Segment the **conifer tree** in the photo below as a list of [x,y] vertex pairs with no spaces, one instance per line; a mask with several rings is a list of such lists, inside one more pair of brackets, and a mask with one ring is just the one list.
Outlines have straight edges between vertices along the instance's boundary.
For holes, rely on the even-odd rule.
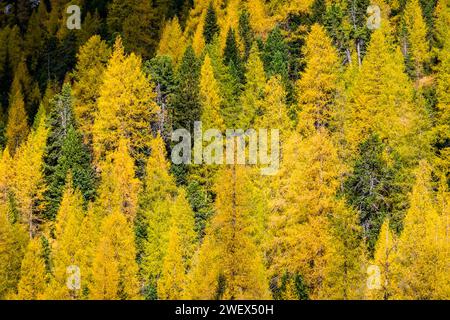
[[112,153],[107,155],[105,162],[102,165],[101,182],[98,190],[97,207],[101,216],[105,216],[114,213],[115,211],[120,212],[130,221],[133,222],[136,215],[138,204],[138,197],[140,186],[140,181],[136,178],[135,173],[133,160],[128,152],[128,141],[124,139],[120,139],[118,149]]
[[206,44],[205,39],[203,34],[205,22],[206,13],[205,9],[201,15],[200,20],[194,33],[192,40],[192,46],[196,55],[200,56]]
[[[84,249],[80,240],[80,231],[84,217],[83,204],[81,193],[73,188],[72,183],[72,175],[70,172],[67,177],[67,183],[58,212],[56,219],[55,232],[56,243],[52,251],[53,261],[53,277],[51,280],[46,293],[46,298],[59,299],[66,299],[77,298],[80,293],[76,290],[72,290],[67,287],[67,268],[71,266],[75,266],[79,267],[81,265],[80,261],[81,251]],[[80,270],[80,282],[83,278],[82,275],[85,270]]]
[[101,226],[101,234],[93,263],[93,268],[92,272],[93,282],[90,291],[90,299],[116,300],[133,300],[139,298],[138,271],[138,266],[135,260],[136,256],[134,237],[133,231],[131,225],[123,214],[116,210],[109,215],[105,217]]
[[240,38],[243,43],[244,47],[244,59],[246,62],[251,52],[254,40],[254,36],[252,28],[250,24],[250,16],[248,11],[247,10],[243,10],[240,15],[239,18],[239,34]]
[[234,76],[240,80],[242,80],[243,76],[242,63],[240,54],[237,41],[236,40],[236,36],[234,30],[230,28],[227,33],[226,41],[223,55],[224,55],[224,64],[230,67],[230,71]]
[[8,198],[10,195],[11,184],[13,179],[13,164],[11,155],[7,146],[1,153],[0,162],[0,205],[7,203]]
[[81,47],[77,56],[77,64],[74,73],[75,82],[73,86],[74,106],[74,112],[76,117],[77,123],[85,138],[85,142],[92,143],[92,129],[94,121],[94,117],[97,110],[97,103],[100,93],[100,87],[102,83],[103,75],[108,60],[110,55],[110,50],[105,42],[97,35],[92,37]]
[[0,299],[5,299],[12,296],[16,291],[20,276],[20,272],[21,264],[25,251],[27,239],[27,235],[23,227],[16,223],[12,223],[8,213],[8,209],[6,204],[1,204],[0,207]]
[[205,41],[206,45],[212,42],[214,38],[219,32],[220,30],[217,22],[217,18],[216,11],[213,5],[213,4],[212,0],[209,5],[206,13],[204,25],[203,34]]
[[412,0],[407,2],[405,9],[404,16],[406,32],[406,42],[403,46],[407,48],[404,53],[410,62],[413,69],[415,78],[419,78],[423,75],[424,69],[424,63],[428,60],[429,52],[427,37],[427,27],[423,17],[422,10],[418,0]]
[[380,270],[381,279],[380,280],[381,288],[373,287],[369,289],[368,297],[372,299],[382,300],[387,300],[391,298],[393,294],[393,282],[394,262],[396,257],[398,241],[396,234],[391,231],[389,225],[389,221],[387,218],[382,225],[375,249],[374,259],[373,261],[375,266],[377,266]]
[[306,40],[306,45],[304,53],[306,61],[306,69],[302,74],[298,84],[299,107],[300,113],[299,118],[303,125],[317,128],[320,127],[330,127],[332,123],[334,112],[334,102],[338,91],[339,62],[337,52],[333,47],[323,27],[314,24]]
[[288,78],[288,63],[289,59],[288,54],[288,48],[284,40],[283,36],[279,27],[275,27],[269,34],[265,43],[263,52],[262,53],[262,59],[264,63],[266,73],[268,77],[280,75],[284,81]]
[[162,33],[157,53],[159,55],[166,55],[171,57],[173,62],[177,65],[181,59],[185,50],[183,34],[177,17],[175,17],[167,23]]
[[431,184],[431,166],[424,160],[422,160],[416,172],[416,181],[410,195],[410,207],[407,212],[404,221],[404,228],[399,239],[398,250],[398,254],[394,268],[395,272],[394,287],[396,288],[393,298],[398,299],[433,299],[436,295],[436,291],[439,284],[437,280],[440,265],[439,260],[439,216],[434,203]]
[[20,89],[13,85],[13,92],[10,97],[10,104],[8,118],[8,123],[6,129],[7,146],[12,154],[14,155],[17,149],[27,137],[29,131],[28,122],[28,118],[25,110],[24,99]]
[[220,107],[221,109],[221,98],[219,94],[219,86],[214,76],[214,73],[209,55],[207,54],[205,57],[203,65],[201,70],[200,83],[200,101],[202,109],[202,114],[201,119],[204,130],[213,129],[224,130],[224,124],[223,122]]
[[200,71],[200,63],[196,57],[192,46],[188,46],[184,53],[180,66],[177,73],[177,80],[178,84],[175,90],[173,99],[171,102],[171,110],[173,122],[173,129],[185,128],[192,132],[194,126],[194,122],[200,119],[199,85]]
[[247,168],[235,166],[224,170],[219,176],[217,182],[216,214],[212,220],[197,257],[195,258],[187,294],[191,299],[265,299],[269,299],[268,283],[261,250],[254,238],[253,231],[258,220],[255,214],[255,208],[252,197],[252,185],[249,179]]
[[99,162],[105,158],[106,154],[116,148],[121,138],[129,139],[130,143],[129,148],[131,155],[140,166],[144,161],[145,155],[148,151],[149,143],[147,137],[150,133],[150,124],[158,111],[158,107],[154,99],[153,85],[142,72],[141,59],[132,53],[128,56],[124,55],[121,39],[117,38],[113,53],[108,63],[100,90],[100,95],[98,101],[98,109],[96,113],[93,129],[93,147],[96,161]]
[[21,274],[20,281],[18,285],[18,290],[17,299],[22,300],[35,300],[42,299],[47,283],[48,277],[45,266],[45,262],[43,256],[41,241],[38,237],[30,241],[26,249],[24,258],[23,259],[21,267]]
[[43,159],[48,132],[46,125],[46,118],[44,114],[39,120],[39,124],[36,129],[30,133],[27,140],[19,149],[16,153],[14,159],[14,170],[15,176],[13,182],[13,191],[16,198],[21,220],[26,224],[30,238],[32,238],[35,231],[36,225],[40,220],[35,214],[42,208],[36,207],[36,204],[43,199],[43,193],[45,189],[44,176],[44,163]]
[[254,122],[257,116],[260,115],[266,79],[265,76],[264,67],[256,44],[253,44],[251,49],[246,67],[247,69],[245,76],[246,83],[240,99],[242,106],[242,110],[240,122],[242,127],[245,128],[250,127]]

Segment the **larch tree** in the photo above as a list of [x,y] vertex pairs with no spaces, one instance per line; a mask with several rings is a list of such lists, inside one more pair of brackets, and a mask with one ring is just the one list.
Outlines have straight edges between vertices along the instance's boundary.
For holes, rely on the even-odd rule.
[[35,207],[39,200],[43,200],[43,194],[45,190],[44,171],[44,163],[43,159],[48,132],[46,125],[46,118],[44,114],[39,120],[39,124],[36,130],[30,133],[27,140],[19,149],[16,153],[14,159],[14,170],[15,176],[13,182],[13,189],[21,219],[27,226],[30,238],[33,237],[37,224],[41,219],[36,214],[41,208]]
[[42,246],[40,238],[34,238],[29,243],[26,249],[24,258],[23,258],[20,272],[21,274],[20,280],[18,286],[18,293],[16,298],[20,300],[36,300],[43,299],[46,286],[47,286],[48,276],[45,265]]
[[190,276],[189,286],[187,290],[187,296],[192,299],[220,299],[229,300],[252,299],[266,299],[270,298],[268,283],[261,247],[257,243],[254,236],[255,228],[258,223],[253,201],[252,186],[249,176],[248,168],[240,166],[224,169],[219,176],[216,183],[217,195],[215,206],[216,214],[212,219],[211,224],[207,229],[205,238],[199,251],[194,259],[194,263]]
[[101,226],[101,233],[93,263],[92,272],[92,277],[93,281],[90,288],[90,299],[115,300],[132,300],[139,299],[138,266],[136,262],[136,253],[134,235],[132,226],[125,216],[119,211],[116,210],[104,219]]
[[339,178],[342,173],[342,165],[339,161],[337,151],[330,138],[326,129],[322,128],[308,138],[303,138],[297,133],[292,135],[283,147],[284,151],[279,176],[280,181],[274,180],[272,184],[273,191],[271,204],[270,229],[271,236],[267,252],[271,273],[275,277],[280,276],[287,271],[292,274],[300,274],[309,290],[309,298],[315,298],[319,297],[324,284],[326,274],[329,266],[332,249],[332,222],[330,216],[337,215],[340,209],[335,198],[339,184]]
[[196,245],[196,234],[194,230],[195,221],[194,220],[194,214],[187,200],[184,190],[180,190],[179,194],[172,205],[170,214],[171,218],[170,228],[167,234],[166,253],[164,256],[161,270],[161,274],[157,284],[158,298],[163,299],[178,300],[184,297],[184,293],[187,285],[187,274],[191,266],[191,261]]
[[107,153],[116,149],[121,138],[129,139],[130,143],[129,149],[132,157],[138,164],[142,164],[149,147],[149,141],[147,137],[151,132],[150,123],[154,120],[159,108],[154,100],[156,95],[153,91],[153,84],[142,72],[141,58],[132,53],[128,56],[124,55],[121,39],[117,38],[113,52],[103,77],[103,83],[100,88],[100,95],[98,99],[98,109],[95,115],[93,130],[93,147],[96,161],[99,162],[104,159]]
[[138,196],[141,184],[138,178],[136,178],[134,163],[128,152],[128,148],[129,142],[122,138],[119,142],[118,149],[106,156],[106,160],[102,164],[101,182],[98,191],[98,195],[96,205],[99,215],[106,216],[116,211],[122,213],[131,223],[135,219],[138,206]]
[[17,148],[25,141],[27,136],[29,132],[28,119],[25,108],[24,99],[21,90],[17,86],[15,81],[12,88],[12,92],[10,96],[10,105],[8,115],[8,122],[6,130],[7,145],[10,151],[14,156]]
[[55,235],[56,241],[52,250],[52,261],[53,267],[52,278],[46,292],[46,298],[57,299],[62,300],[79,298],[81,295],[79,291],[75,289],[70,289],[67,285],[67,269],[72,266],[80,267],[80,286],[83,279],[83,274],[86,270],[81,270],[80,256],[82,255],[81,251],[84,249],[80,240],[80,231],[85,215],[83,208],[83,200],[80,190],[74,190],[71,182],[72,178],[71,173],[68,174],[66,186],[58,212],[56,219],[55,230]]
[[204,129],[213,129],[224,130],[224,124],[221,113],[221,97],[218,83],[215,78],[213,68],[208,53],[205,57],[203,65],[201,69],[200,82],[200,101],[202,109],[201,121]]
[[306,70],[301,74],[301,78],[298,83],[299,109],[299,121],[302,126],[315,128],[324,127],[331,127],[334,116],[334,105],[338,89],[339,65],[339,60],[338,55],[326,33],[325,29],[319,25],[316,24],[311,27],[311,30],[306,40],[306,45],[304,52],[306,63]]
[[10,195],[11,188],[13,179],[13,164],[11,155],[7,146],[1,153],[0,162],[0,205],[6,204]]
[[11,297],[16,293],[17,287],[20,277],[20,272],[22,260],[23,259],[27,243],[27,234],[23,227],[20,224],[12,222],[8,210],[7,205],[2,203],[0,206],[0,299],[6,299]]
[[174,17],[173,19],[167,22],[163,30],[157,52],[158,55],[166,55],[171,57],[175,65],[178,65],[182,58],[185,50],[184,39],[183,33],[180,26],[178,18]]
[[250,51],[246,67],[247,69],[245,76],[246,84],[245,82],[244,90],[240,98],[242,109],[240,123],[243,128],[247,128],[254,124],[256,118],[261,112],[261,106],[263,98],[266,80],[264,68],[257,45],[254,43]]
[[78,125],[84,136],[86,143],[92,143],[92,130],[95,114],[97,110],[97,101],[100,95],[100,90],[103,80],[103,74],[106,68],[107,63],[111,53],[105,41],[101,40],[100,36],[97,35],[92,37],[81,47],[77,56],[77,64],[74,73],[74,83],[72,92],[74,97],[74,111]]
[[[379,267],[380,274],[375,276],[380,276],[380,279],[374,279],[374,281],[368,289],[367,297],[371,299],[382,300],[387,300],[392,297],[394,292],[393,288],[394,262],[396,258],[398,242],[398,238],[396,234],[390,230],[389,219],[385,219],[381,229],[375,249],[374,259],[373,260],[374,266]],[[379,280],[379,286],[376,285]]]
[[197,26],[193,36],[192,39],[192,46],[196,55],[200,56],[204,49],[206,45],[205,40],[203,33],[205,23],[206,11],[207,10],[204,10],[200,18],[200,20]]
[[393,296],[394,299],[433,299],[436,295],[436,291],[439,285],[438,281],[439,268],[441,264],[439,260],[439,215],[435,205],[435,201],[431,184],[431,166],[424,160],[422,160],[416,172],[416,181],[410,195],[410,206],[404,219],[404,228],[400,236],[398,246],[398,254],[393,268],[395,273],[394,283],[395,289]]
[[429,59],[429,44],[427,40],[427,26],[422,13],[422,9],[419,0],[409,0],[406,5],[404,13],[404,20],[406,31],[406,39],[403,40],[403,50],[408,64],[409,63],[413,70],[414,77],[418,79],[424,75],[424,63]]

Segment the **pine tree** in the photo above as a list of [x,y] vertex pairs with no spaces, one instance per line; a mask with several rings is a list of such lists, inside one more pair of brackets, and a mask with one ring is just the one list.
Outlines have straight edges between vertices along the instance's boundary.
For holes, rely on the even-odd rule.
[[406,37],[404,45],[404,53],[406,57],[410,62],[414,73],[415,78],[420,78],[424,72],[424,63],[428,60],[429,52],[429,45],[427,39],[427,27],[423,17],[422,10],[418,0],[412,0],[407,2],[405,9],[404,16],[406,32]]
[[333,47],[323,27],[316,24],[311,27],[311,30],[306,40],[306,46],[304,52],[306,63],[306,70],[301,74],[301,78],[298,83],[299,108],[300,112],[299,117],[301,123],[306,127],[331,127],[334,116],[334,103],[338,89],[339,65],[339,61],[337,53]]
[[288,48],[284,40],[283,36],[279,27],[275,27],[269,34],[265,43],[263,52],[262,53],[262,59],[264,63],[266,73],[268,77],[276,75],[280,75],[283,80],[287,80],[289,67],[288,64],[289,59],[289,55]]
[[236,37],[234,30],[230,28],[227,33],[226,41],[223,55],[224,57],[224,61],[225,65],[229,66],[231,72],[237,79],[242,80],[243,76],[243,70],[241,58]]
[[219,32],[220,30],[217,21],[217,17],[215,9],[213,5],[213,2],[211,1],[208,8],[206,13],[204,25],[203,34],[205,41],[206,45],[212,42],[214,38]]
[[208,54],[205,57],[203,65],[201,69],[200,84],[200,102],[202,109],[202,114],[201,119],[204,130],[213,129],[224,130],[224,125],[221,113],[221,98],[219,94],[219,86],[214,76],[214,72],[211,64],[211,60]]
[[133,230],[126,217],[118,211],[115,211],[104,218],[101,228],[101,234],[93,264],[93,282],[90,291],[90,299],[115,300],[133,300],[139,298],[139,288],[137,275],[138,273],[138,266],[135,260],[136,254]]
[[101,164],[102,169],[100,185],[98,189],[97,208],[100,216],[106,216],[115,212],[121,212],[130,222],[134,221],[136,215],[138,204],[138,197],[140,186],[140,181],[136,178],[135,173],[133,160],[128,152],[128,148],[129,142],[124,139],[120,139],[118,149],[112,153],[107,155],[105,162]]
[[73,86],[74,106],[74,112],[76,117],[77,123],[85,138],[85,142],[92,143],[92,129],[94,122],[94,117],[97,110],[97,103],[100,93],[100,87],[102,83],[103,75],[108,60],[110,55],[110,50],[105,42],[98,36],[93,36],[81,47],[77,56],[77,64],[74,73],[75,82]]
[[191,132],[193,132],[194,122],[200,119],[199,85],[200,71],[200,63],[196,57],[192,46],[188,46],[184,54],[179,68],[177,74],[177,80],[178,84],[175,90],[173,99],[170,106],[173,120],[173,129],[183,128],[187,129]]
[[48,203],[46,215],[53,219],[58,208],[66,181],[66,177],[69,171],[72,173],[70,184],[71,182],[75,188],[80,190],[85,201],[93,200],[95,192],[95,173],[91,166],[91,157],[88,149],[83,143],[81,134],[76,131],[72,126],[70,126],[64,139],[61,148],[61,154],[54,169],[53,175],[49,178],[46,196]]
[[254,40],[254,36],[252,28],[250,24],[250,15],[248,11],[247,10],[243,10],[240,15],[239,18],[239,34],[240,38],[243,43],[244,47],[244,60],[247,61],[251,52]]
[[153,84],[146,78],[141,69],[141,59],[134,54],[125,57],[120,37],[114,45],[114,51],[106,69],[98,100],[98,109],[96,113],[93,129],[93,147],[96,161],[99,162],[104,159],[106,154],[116,148],[121,137],[130,140],[130,153],[138,165],[142,165],[149,147],[149,142],[147,137],[150,133],[150,124],[158,111],[158,107],[154,100]]
[[41,241],[38,237],[30,241],[26,249],[24,258],[23,259],[21,267],[21,277],[18,286],[18,290],[17,299],[22,300],[33,300],[42,299],[47,283],[48,277],[45,266],[45,262],[43,256]]
[[248,169],[241,167],[227,168],[219,175],[216,186],[216,214],[213,218],[199,252],[194,262],[187,294],[191,299],[268,299],[270,295],[261,249],[257,244],[254,234],[255,227],[258,223],[252,193],[254,187],[249,180]]
[[43,159],[48,132],[46,125],[46,118],[44,114],[39,120],[39,124],[36,130],[30,133],[27,140],[19,149],[16,153],[14,159],[14,170],[15,176],[13,182],[13,191],[16,198],[21,220],[26,224],[30,238],[32,238],[35,231],[36,225],[40,220],[36,215],[41,208],[35,206],[41,200],[43,200],[43,192],[45,191],[44,174],[44,164]]
[[6,130],[7,145],[11,153],[14,155],[17,149],[27,137],[29,131],[27,114],[25,110],[24,99],[20,89],[17,89],[14,84],[13,88],[13,92],[10,97],[10,104],[8,118],[8,124]]
[[364,235],[369,248],[369,252],[372,253],[383,222],[387,215],[392,215],[394,209],[395,193],[400,191],[396,185],[395,176],[396,172],[387,161],[386,156],[385,146],[377,135],[372,134],[358,148],[358,157],[354,166],[353,172],[347,179],[344,184],[344,191],[350,204],[359,211],[359,221],[364,229]]

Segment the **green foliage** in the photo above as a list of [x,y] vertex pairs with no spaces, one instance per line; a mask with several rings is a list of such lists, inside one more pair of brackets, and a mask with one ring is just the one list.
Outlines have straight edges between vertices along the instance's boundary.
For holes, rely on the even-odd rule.
[[212,42],[215,36],[219,33],[220,29],[217,22],[217,18],[216,11],[213,5],[213,2],[211,1],[208,7],[205,19],[203,34],[205,41],[206,45]]

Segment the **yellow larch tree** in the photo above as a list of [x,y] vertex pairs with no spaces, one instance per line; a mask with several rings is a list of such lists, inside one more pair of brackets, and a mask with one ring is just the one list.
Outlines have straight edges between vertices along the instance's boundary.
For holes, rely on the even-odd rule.
[[14,82],[12,86],[12,91],[10,97],[10,105],[8,115],[8,122],[5,133],[7,140],[7,145],[12,155],[14,155],[17,149],[26,139],[29,132],[28,119],[25,108],[24,98],[20,88],[18,86],[17,82]]
[[287,272],[291,274],[300,274],[309,290],[309,298],[318,298],[323,287],[332,250],[332,240],[331,217],[340,213],[341,209],[335,198],[340,183],[339,178],[342,173],[342,165],[339,160],[336,147],[334,146],[326,129],[320,128],[317,132],[305,138],[294,132],[283,147],[284,151],[279,176],[271,182],[272,193],[271,197],[270,236],[267,252],[272,276],[281,275]]
[[178,17],[176,16],[167,22],[164,28],[162,33],[161,38],[157,52],[157,55],[165,55],[170,56],[175,64],[176,65],[178,64],[182,57],[186,48],[184,36],[179,23]]
[[85,270],[81,269],[80,258],[84,249],[83,245],[80,241],[80,232],[84,218],[83,199],[80,191],[73,188],[71,174],[68,174],[67,181],[65,189],[56,219],[55,230],[55,236],[56,240],[52,249],[53,265],[53,276],[47,289],[46,294],[46,299],[55,299],[59,300],[81,298],[81,293],[80,289],[70,289],[67,285],[67,267],[74,266],[80,268],[80,286]]
[[16,292],[20,276],[21,263],[24,255],[28,239],[27,234],[23,227],[20,224],[11,222],[7,206],[4,204],[0,204],[0,299],[5,299],[13,297]]
[[375,249],[375,252],[373,261],[373,265],[379,268],[380,274],[380,279],[374,279],[375,282],[368,288],[367,295],[368,299],[383,300],[387,300],[391,298],[393,294],[393,283],[394,261],[396,257],[398,244],[398,237],[390,228],[388,219],[386,219],[382,226]]
[[11,189],[13,178],[13,165],[12,158],[9,152],[9,148],[7,146],[1,153],[0,160],[0,205],[6,204],[8,199],[9,193]]
[[125,56],[120,37],[116,41],[113,52],[103,77],[103,83],[100,88],[100,95],[98,99],[98,106],[93,127],[93,146],[95,158],[97,162],[105,159],[106,154],[117,148],[120,138],[129,139],[129,148],[131,156],[139,163],[144,163],[149,146],[149,136],[151,132],[150,124],[155,118],[158,108],[154,99],[156,95],[153,91],[153,83],[143,74],[141,59],[132,52],[129,56]]
[[416,172],[416,181],[414,186],[410,195],[410,206],[404,219],[404,227],[399,239],[398,252],[393,268],[395,273],[394,285],[395,289],[393,296],[394,299],[432,299],[436,298],[436,291],[439,286],[438,279],[439,269],[442,264],[440,263],[439,230],[440,219],[436,206],[431,184],[431,166],[424,160],[422,160]]
[[206,13],[206,8],[201,14],[199,23],[198,23],[193,36],[192,39],[192,46],[197,57],[201,56],[202,52],[205,47],[205,40],[203,34],[204,28],[204,24]]
[[46,127],[46,118],[43,114],[39,120],[39,124],[36,130],[30,133],[27,140],[19,149],[16,153],[14,159],[14,177],[12,187],[17,204],[21,219],[27,226],[30,238],[32,238],[35,231],[36,224],[39,220],[35,213],[38,208],[36,208],[37,201],[43,199],[43,192],[45,191],[44,174],[44,166],[43,159],[48,131]]
[[117,210],[104,218],[101,228],[101,234],[94,259],[92,273],[92,282],[90,290],[90,299],[116,300],[130,300],[139,299],[138,266],[136,262],[136,254],[134,234],[132,226],[125,216]]
[[222,117],[220,108],[221,106],[221,99],[219,85],[214,76],[214,71],[208,53],[205,57],[203,65],[201,69],[200,86],[200,101],[202,109],[201,121],[202,121],[203,130],[212,129],[224,130],[224,123]]
[[274,22],[272,18],[268,14],[266,6],[263,0],[248,0],[247,5],[248,11],[250,14],[250,23],[253,30],[258,34],[264,36],[274,27]]
[[262,62],[258,48],[256,43],[254,43],[250,51],[250,53],[246,67],[247,68],[245,76],[246,82],[243,92],[240,99],[240,103],[242,104],[242,110],[240,122],[242,128],[248,128],[253,125],[256,117],[261,110],[261,106],[263,99],[266,79],[263,62]]
[[217,196],[215,206],[216,214],[212,219],[211,224],[207,229],[205,238],[195,258],[186,295],[192,299],[223,299],[227,300],[252,299],[269,299],[270,295],[265,267],[261,248],[254,237],[258,220],[256,216],[251,181],[249,177],[249,169],[242,166],[235,166],[225,169],[220,173],[216,182],[216,190]]
[[92,143],[92,128],[94,121],[94,117],[97,110],[97,103],[100,93],[100,87],[102,84],[103,74],[106,68],[106,64],[110,56],[110,50],[105,41],[101,40],[100,36],[96,35],[92,37],[81,47],[77,56],[77,64],[74,73],[74,81],[72,93],[74,97],[74,111],[80,130],[83,132],[86,142]]
[[334,106],[338,88],[339,68],[339,58],[336,50],[333,46],[330,39],[327,35],[325,29],[321,26],[316,24],[311,27],[311,31],[306,39],[306,46],[304,52],[306,63],[306,70],[301,74],[301,78],[298,82],[297,88],[299,99],[299,125],[308,128],[331,127],[335,111]]
[[404,13],[404,17],[406,30],[406,45],[405,43],[406,51],[404,53],[411,62],[414,69],[416,78],[423,76],[424,68],[424,64],[429,58],[429,44],[427,40],[427,27],[423,15],[421,5],[418,0],[409,0],[406,5]]
[[184,293],[187,283],[187,273],[190,268],[191,259],[195,249],[196,241],[196,235],[194,229],[194,214],[189,205],[184,191],[180,190],[179,194],[172,206],[170,212],[171,219],[170,228],[167,234],[166,254],[163,259],[161,274],[157,284],[158,296],[159,299],[165,299],[176,300],[184,297]]
[[125,139],[121,138],[118,144],[118,149],[106,156],[106,160],[102,164],[101,183],[98,190],[97,207],[101,216],[107,215],[117,211],[121,212],[126,216],[129,221],[133,221],[136,215],[138,204],[138,197],[141,184],[135,173],[133,160],[128,152],[130,142]]
[[40,238],[34,238],[29,243],[26,249],[25,255],[22,262],[21,269],[21,274],[20,281],[18,285],[18,293],[16,298],[20,300],[36,300],[44,298],[44,292],[47,285],[48,277],[43,256],[42,244]]

